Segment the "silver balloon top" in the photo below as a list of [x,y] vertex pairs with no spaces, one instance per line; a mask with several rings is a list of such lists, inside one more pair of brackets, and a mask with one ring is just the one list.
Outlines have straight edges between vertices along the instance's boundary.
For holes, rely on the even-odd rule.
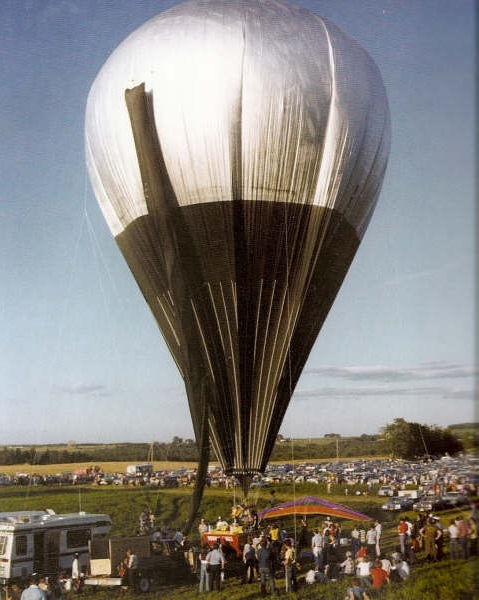
[[[372,59],[358,44],[330,22],[295,5],[267,0],[203,0],[180,4],[148,21],[125,39],[105,63],[91,89],[86,113],[86,138],[87,162],[94,190],[114,236],[147,211],[129,118],[124,98],[125,90],[143,83],[149,96],[168,175],[180,206],[219,201],[229,202],[235,194],[249,200],[311,204],[338,209],[362,238],[380,190],[390,146],[389,110],[382,79]],[[242,190],[234,190],[239,180]]]

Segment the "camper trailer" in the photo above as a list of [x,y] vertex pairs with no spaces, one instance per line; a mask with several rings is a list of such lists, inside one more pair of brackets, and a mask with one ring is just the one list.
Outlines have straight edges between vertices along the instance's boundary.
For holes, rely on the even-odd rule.
[[34,572],[44,575],[50,575],[65,571],[70,571],[74,554],[78,552],[80,566],[85,572],[88,565],[88,551],[89,543],[100,538],[106,538],[111,531],[111,518],[105,514],[89,514],[84,512],[69,514],[56,514],[52,509],[41,510],[5,512],[0,513],[0,584],[5,584],[15,580],[24,579]]

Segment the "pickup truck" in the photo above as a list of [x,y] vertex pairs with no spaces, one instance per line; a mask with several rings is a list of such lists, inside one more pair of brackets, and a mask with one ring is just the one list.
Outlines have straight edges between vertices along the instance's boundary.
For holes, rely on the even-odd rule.
[[137,590],[144,593],[150,591],[153,582],[161,583],[168,583],[178,576],[183,582],[192,577],[190,566],[186,564],[183,552],[173,549],[173,545],[166,542],[160,545],[160,552],[152,552],[150,538],[149,536],[134,536],[130,537],[112,538],[99,541],[91,546],[89,571],[83,581],[83,585],[95,587],[108,587],[125,586],[126,582],[120,573],[120,568],[129,548],[138,556]]

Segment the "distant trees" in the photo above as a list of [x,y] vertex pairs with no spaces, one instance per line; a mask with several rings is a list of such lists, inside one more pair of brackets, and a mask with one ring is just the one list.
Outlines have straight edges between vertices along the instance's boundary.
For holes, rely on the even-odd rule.
[[397,458],[411,459],[426,455],[444,455],[446,452],[452,455],[463,451],[463,446],[460,440],[447,428],[444,429],[437,426],[430,426],[412,422],[408,422],[401,418],[396,418],[392,423],[381,429],[382,437],[380,441],[383,452]]
[[[408,422],[400,418],[381,429],[381,435],[367,435],[344,437],[335,433],[324,434],[323,438],[299,439],[292,440],[279,434],[271,457],[272,461],[313,460],[327,460],[333,458],[371,457],[387,454],[395,457],[409,459],[427,455],[457,454],[467,448],[477,446],[478,430],[476,424],[468,424],[461,428],[443,428]],[[198,458],[197,444],[194,440],[174,436],[171,442],[105,444],[54,444],[42,446],[0,446],[0,465],[83,463],[87,465],[102,462],[127,461],[135,462],[156,461],[196,462]],[[216,460],[213,454],[210,459]]]

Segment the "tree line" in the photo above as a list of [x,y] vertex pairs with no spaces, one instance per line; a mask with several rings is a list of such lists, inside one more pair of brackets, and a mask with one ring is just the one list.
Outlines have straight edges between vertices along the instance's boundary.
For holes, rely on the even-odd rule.
[[[409,422],[397,417],[393,422],[384,427],[378,435],[363,435],[355,437],[342,437],[338,434],[327,434],[321,439],[299,439],[291,440],[279,434],[271,457],[272,461],[314,460],[321,459],[386,456],[405,459],[448,454],[453,455],[466,451],[477,449],[477,424],[468,424],[467,431],[474,431],[468,438],[463,433],[467,428],[458,429],[444,428]],[[0,446],[0,465],[38,465],[76,463],[90,463],[124,461],[139,462],[152,461],[194,462],[198,461],[198,453],[195,441],[176,436],[169,442],[105,444],[81,444],[33,446]],[[212,462],[216,458],[211,456]]]

